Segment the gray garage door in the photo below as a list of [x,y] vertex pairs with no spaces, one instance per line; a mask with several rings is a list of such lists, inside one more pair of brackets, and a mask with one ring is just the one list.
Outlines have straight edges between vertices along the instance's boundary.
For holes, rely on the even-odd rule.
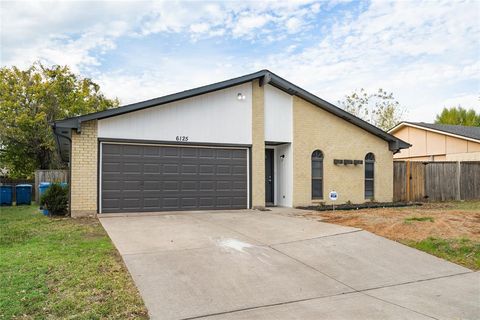
[[247,208],[247,151],[243,149],[188,147],[144,145],[112,144],[102,143],[101,201],[101,213],[189,210],[235,209]]

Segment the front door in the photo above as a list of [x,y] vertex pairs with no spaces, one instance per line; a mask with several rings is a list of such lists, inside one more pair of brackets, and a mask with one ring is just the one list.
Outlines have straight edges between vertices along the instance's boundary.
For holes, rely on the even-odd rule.
[[273,205],[274,203],[274,150],[272,149],[265,149],[265,197],[266,195],[265,201],[267,206],[269,205]]

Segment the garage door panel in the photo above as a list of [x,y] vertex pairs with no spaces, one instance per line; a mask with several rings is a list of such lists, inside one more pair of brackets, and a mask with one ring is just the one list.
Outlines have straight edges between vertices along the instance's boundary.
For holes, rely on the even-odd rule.
[[216,181],[200,181],[199,184],[199,191],[202,192],[215,191]]
[[181,148],[181,157],[184,159],[192,158],[194,159],[198,159],[198,149],[196,148]]
[[176,197],[164,197],[163,200],[162,208],[169,210],[172,210],[179,209],[180,198]]
[[143,207],[146,208],[151,208],[160,209],[161,207],[160,203],[160,199],[156,197],[150,198],[144,195],[143,203]]
[[240,197],[232,197],[232,205],[239,206],[243,206],[246,200],[246,197],[238,196]]
[[143,146],[143,154],[145,158],[157,157],[157,158],[161,156],[161,149],[156,146]]
[[[162,166],[158,163],[144,163],[143,166],[143,173],[146,174],[152,174],[161,173],[162,171]],[[158,161],[157,159],[156,161]]]
[[179,164],[177,163],[174,163],[170,164],[165,164],[163,165],[163,169],[162,173],[166,175],[170,174],[174,175],[178,175],[180,171]]
[[198,173],[198,164],[182,164],[180,169],[182,175],[197,175]]
[[143,191],[143,182],[141,181],[124,181],[123,184],[123,190],[121,191],[128,192],[138,192]]
[[143,165],[139,163],[135,162],[124,162],[123,165],[123,173],[136,173],[141,174],[143,170]]
[[216,174],[219,175],[226,175],[230,176],[232,173],[232,167],[228,165],[218,165],[217,167]]
[[239,166],[237,165],[232,167],[232,174],[235,175],[246,175],[247,168],[245,167],[247,166]]
[[140,145],[124,145],[103,143],[102,148],[102,212],[121,212],[214,209],[247,208],[247,153],[245,149],[238,149]]
[[115,156],[119,157],[122,152],[123,146],[118,144],[110,144],[106,145],[106,143],[103,147],[103,155],[106,156]]
[[162,182],[157,180],[152,180],[154,181],[144,181],[143,184],[143,191],[146,192],[152,191],[153,192],[158,192],[162,187]]
[[102,189],[107,191],[112,190],[118,190],[118,186],[121,181],[115,180],[104,180],[102,184]]
[[123,155],[126,157],[142,157],[143,155],[144,146],[138,145],[124,145],[123,150]]
[[232,184],[232,190],[239,191],[243,192],[247,187],[247,185],[246,181],[233,181]]
[[231,159],[232,157],[232,151],[227,149],[228,150],[222,149],[217,149],[216,156],[217,159]]
[[199,159],[214,159],[216,154],[215,149],[209,148],[200,148],[199,151],[198,155]]
[[108,198],[110,199],[106,199],[103,201],[104,205],[112,210],[116,210],[117,212],[121,210],[121,206],[120,203],[121,199],[117,198]]
[[214,175],[215,173],[215,166],[211,164],[200,164],[199,167],[199,174],[202,175]]
[[198,182],[196,181],[182,181],[181,184],[181,190],[182,192],[187,191],[191,191],[195,192],[198,191]]
[[158,189],[167,192],[171,191],[178,192],[180,189],[180,182],[178,181],[163,181],[163,187],[162,189]]
[[141,202],[142,204],[142,200],[138,198],[124,198],[123,200],[122,198],[121,204],[123,208],[128,209],[132,211],[137,211],[142,209]]
[[194,209],[198,208],[198,199],[195,197],[182,197],[180,202],[181,208],[186,209]]
[[163,157],[178,158],[180,158],[180,148],[178,147],[163,147],[162,149],[161,147],[162,155]]

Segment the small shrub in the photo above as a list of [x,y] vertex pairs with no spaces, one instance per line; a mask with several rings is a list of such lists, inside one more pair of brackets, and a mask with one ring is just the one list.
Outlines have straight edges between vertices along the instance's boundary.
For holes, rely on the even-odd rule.
[[67,213],[68,205],[68,187],[65,187],[58,183],[54,183],[48,188],[42,196],[40,202],[43,207],[44,205],[51,215],[64,215]]
[[317,210],[323,208],[325,206],[325,202],[321,201],[323,202],[319,202],[316,207],[317,207]]

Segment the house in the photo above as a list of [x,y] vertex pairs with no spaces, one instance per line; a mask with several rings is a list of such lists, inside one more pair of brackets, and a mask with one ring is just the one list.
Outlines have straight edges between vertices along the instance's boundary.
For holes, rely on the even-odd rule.
[[413,146],[407,149],[393,155],[395,160],[428,161],[480,161],[480,127],[474,127],[455,125],[434,124],[419,122],[402,122],[390,130],[389,133],[404,141],[406,141]]
[[255,73],[174,94],[105,111],[57,121],[53,125],[62,158],[70,163],[70,200],[72,217],[101,213],[258,208],[270,205],[293,207],[331,203],[328,192],[335,190],[338,194],[338,203],[348,202],[359,203],[374,200],[383,202],[392,201],[393,155],[410,145],[403,141],[317,97],[267,70],[263,70]]

